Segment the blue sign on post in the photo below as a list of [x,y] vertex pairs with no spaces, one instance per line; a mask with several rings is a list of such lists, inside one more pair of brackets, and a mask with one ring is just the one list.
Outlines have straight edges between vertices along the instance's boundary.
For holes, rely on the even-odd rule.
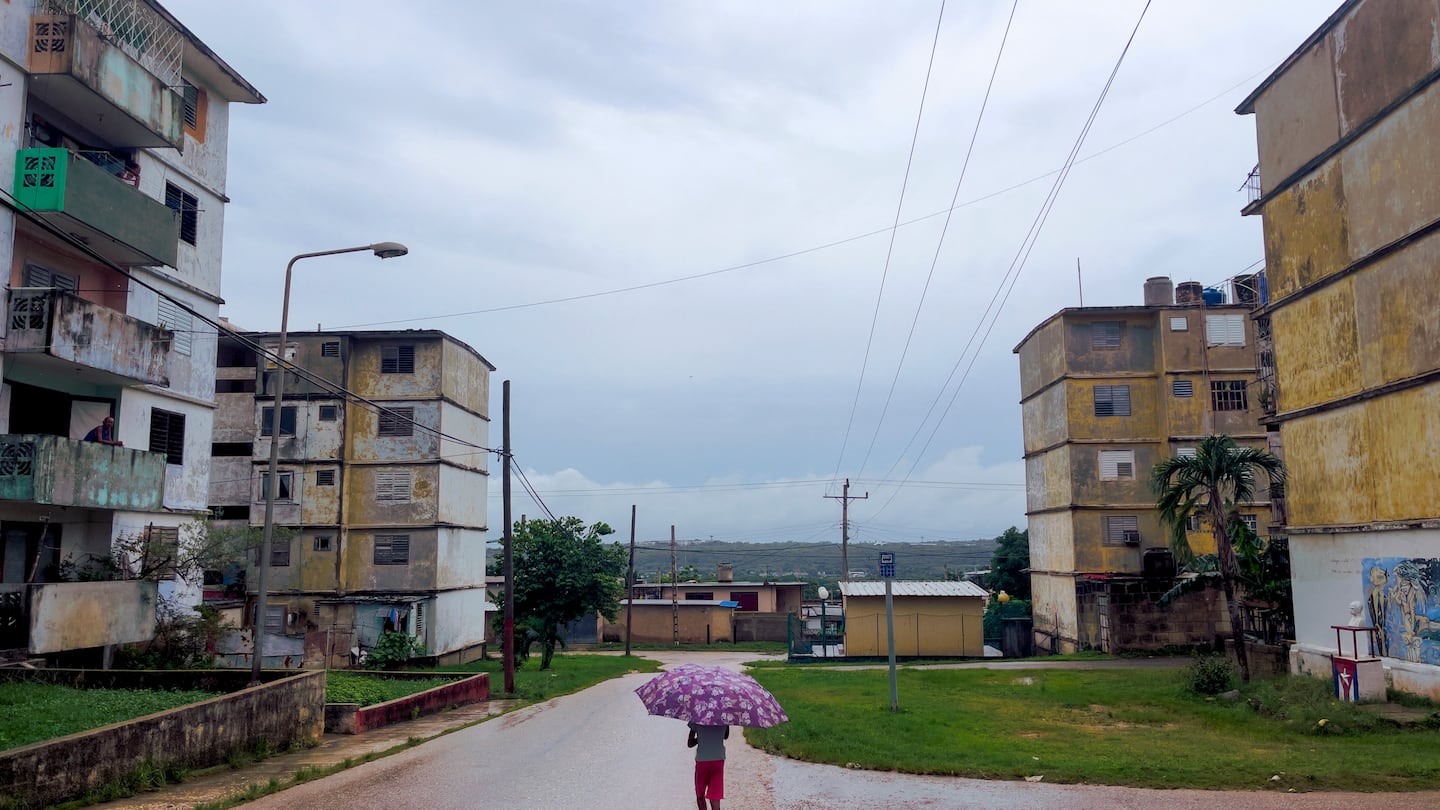
[[880,577],[887,579],[893,579],[895,575],[895,556],[893,552],[880,552],[879,559]]

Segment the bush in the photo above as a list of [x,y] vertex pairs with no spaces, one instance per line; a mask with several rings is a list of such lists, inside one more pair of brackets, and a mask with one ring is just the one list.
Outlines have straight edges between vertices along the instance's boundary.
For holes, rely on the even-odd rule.
[[1214,696],[1230,690],[1234,687],[1236,675],[1235,667],[1227,657],[1217,655],[1203,656],[1197,655],[1185,672],[1185,678],[1189,689],[1197,694]]
[[406,633],[394,631],[385,631],[381,635],[375,647],[368,651],[364,665],[366,669],[391,669],[400,667],[411,658],[424,652],[424,646],[418,639]]

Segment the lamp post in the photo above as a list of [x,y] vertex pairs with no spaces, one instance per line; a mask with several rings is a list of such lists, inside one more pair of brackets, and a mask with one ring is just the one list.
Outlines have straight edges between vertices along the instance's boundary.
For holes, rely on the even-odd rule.
[[827,619],[827,607],[829,592],[825,586],[819,586],[817,593],[821,601],[822,613],[822,658],[828,658]]
[[282,304],[282,316],[279,337],[279,348],[276,360],[277,375],[274,390],[267,478],[265,486],[265,504],[262,540],[258,567],[257,598],[253,626],[253,649],[250,685],[259,685],[263,653],[263,634],[267,604],[267,584],[274,523],[274,506],[278,490],[278,456],[281,431],[286,360],[285,355],[288,332],[288,313],[293,265],[301,259],[356,252],[371,251],[377,257],[383,259],[399,257],[408,254],[408,247],[396,242],[380,242],[368,245],[308,253],[296,255],[287,263]]

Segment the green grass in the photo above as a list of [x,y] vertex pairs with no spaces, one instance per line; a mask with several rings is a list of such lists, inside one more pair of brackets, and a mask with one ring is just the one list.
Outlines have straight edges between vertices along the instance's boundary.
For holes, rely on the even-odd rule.
[[515,697],[525,703],[538,702],[579,691],[601,682],[633,672],[658,672],[660,662],[635,656],[595,655],[576,653],[554,656],[550,670],[541,671],[539,656],[535,655],[518,667],[515,674],[516,694],[504,695],[503,666],[501,660],[482,660],[459,666],[413,671],[440,672],[490,672],[490,686],[492,697]]
[[753,673],[784,705],[792,721],[770,730],[747,730],[749,742],[770,751],[803,760],[873,769],[1003,779],[1043,775],[1046,782],[1107,784],[1163,788],[1400,791],[1440,788],[1440,714],[1432,715],[1430,728],[1398,729],[1332,697],[1326,681],[1300,677],[1254,682],[1239,702],[1202,698],[1185,691],[1183,670],[909,670],[898,673],[899,712],[891,712],[887,671],[762,670]]
[[202,691],[173,691],[82,689],[58,685],[27,682],[0,683],[0,751],[91,729],[216,697],[218,693]]
[[403,697],[454,682],[455,677],[439,677],[420,679],[407,679],[387,678],[382,675],[333,670],[326,672],[326,703],[354,703],[364,707]]

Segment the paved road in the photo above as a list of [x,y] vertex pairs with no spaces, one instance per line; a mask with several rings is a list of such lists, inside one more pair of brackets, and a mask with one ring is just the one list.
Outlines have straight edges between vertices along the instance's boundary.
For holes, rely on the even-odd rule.
[[[631,691],[649,675],[631,675],[434,740],[418,747],[255,802],[256,810],[287,808],[326,810],[345,808],[460,808],[640,810],[693,807],[692,754],[685,746],[686,727],[678,721],[648,716]],[[1377,804],[1389,808],[1440,808],[1440,793],[1375,795],[1137,790],[1122,788],[989,781],[857,771],[774,758],[748,746],[738,734],[728,742],[726,810],[857,810],[873,808],[1108,808],[1153,808],[1184,810],[1225,806],[1227,810],[1282,808],[1338,809]],[[694,660],[733,666],[755,654],[674,653],[644,654],[671,663]]]

